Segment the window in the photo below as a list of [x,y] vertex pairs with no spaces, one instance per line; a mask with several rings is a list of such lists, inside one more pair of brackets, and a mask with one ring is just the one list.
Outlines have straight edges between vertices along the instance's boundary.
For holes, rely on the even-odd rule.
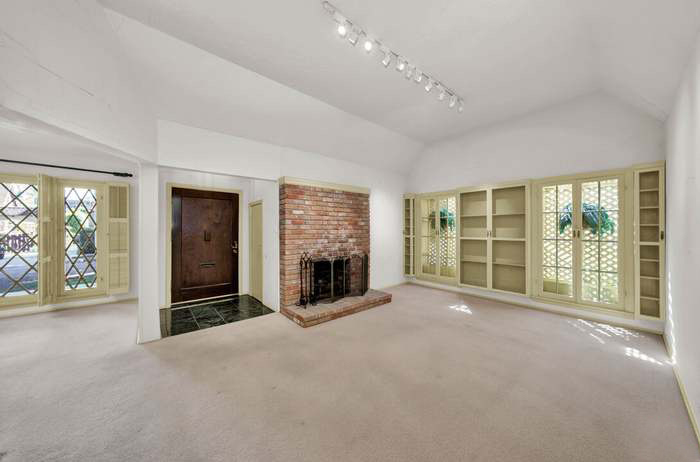
[[8,297],[34,296],[38,290],[38,203],[39,197],[37,185],[33,183],[17,182],[1,182],[0,187],[0,296]]
[[5,306],[36,303],[42,305],[69,299],[129,292],[129,186],[123,183],[84,182],[58,179],[46,175],[26,176],[0,175],[0,305]]
[[65,290],[79,290],[98,287],[97,276],[97,256],[98,252],[97,227],[98,218],[97,203],[97,192],[94,188],[64,187],[65,241],[64,261],[65,279]]

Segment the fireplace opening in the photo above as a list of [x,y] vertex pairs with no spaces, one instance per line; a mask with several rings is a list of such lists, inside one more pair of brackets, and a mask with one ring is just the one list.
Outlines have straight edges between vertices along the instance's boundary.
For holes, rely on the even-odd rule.
[[344,297],[364,295],[368,288],[368,258],[366,254],[345,256],[312,258],[305,254],[300,258],[300,293],[299,306],[305,306],[309,303],[313,305],[320,303],[332,303]]

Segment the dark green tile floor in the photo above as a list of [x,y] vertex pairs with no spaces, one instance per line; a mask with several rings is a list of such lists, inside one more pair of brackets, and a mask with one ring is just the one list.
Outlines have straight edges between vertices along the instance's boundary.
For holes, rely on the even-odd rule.
[[254,298],[248,295],[241,295],[215,301],[210,303],[187,306],[180,306],[168,309],[162,309],[160,314],[161,324],[161,333],[163,337],[171,336],[220,325],[272,313],[273,311]]

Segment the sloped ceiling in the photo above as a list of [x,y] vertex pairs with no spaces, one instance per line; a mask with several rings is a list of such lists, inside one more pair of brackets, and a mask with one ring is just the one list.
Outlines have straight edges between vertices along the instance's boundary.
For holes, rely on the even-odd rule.
[[696,0],[438,0],[426,3],[401,0],[333,0],[337,8],[464,96],[467,108],[461,116],[379,63],[380,53],[367,55],[336,36],[332,22],[317,0],[291,1],[259,0],[255,2],[236,0],[100,0],[107,7],[310,96],[420,142],[429,143],[466,132],[472,128],[524,114],[602,88],[662,120],[669,111],[681,75],[691,51],[700,25],[700,3]]

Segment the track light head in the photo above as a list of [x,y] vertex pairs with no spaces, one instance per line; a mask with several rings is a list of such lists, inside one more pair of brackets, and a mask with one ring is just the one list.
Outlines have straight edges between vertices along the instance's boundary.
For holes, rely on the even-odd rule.
[[416,68],[414,80],[416,84],[417,83],[421,83],[421,82],[423,79],[423,75],[421,71],[417,69]]
[[359,33],[354,29],[349,32],[348,36],[348,40],[351,45],[355,46],[357,43],[359,39]]
[[450,97],[448,105],[449,108],[453,108],[456,104],[457,102],[457,98],[454,94],[450,96]]
[[446,96],[446,92],[444,88],[442,87],[440,87],[440,91],[438,97],[439,102],[444,100]]
[[365,51],[368,53],[369,53],[372,51],[373,47],[373,41],[369,40],[371,39],[366,39],[364,42],[363,46]]
[[463,113],[464,109],[464,104],[463,100],[460,99],[459,101],[458,110],[459,113]]
[[424,88],[425,88],[425,91],[429,93],[432,89],[434,85],[433,86],[433,82],[431,78],[428,78],[427,82]]
[[397,60],[397,63],[396,70],[400,72],[403,72],[406,67],[406,63],[404,59],[399,57]]
[[346,36],[348,31],[347,27],[345,23],[339,23],[337,27],[337,32],[340,37],[344,37]]
[[415,67],[413,66],[408,66],[408,67],[405,74],[405,78],[408,80],[410,80],[412,78]]
[[391,53],[388,50],[387,52],[386,50],[385,55],[381,62],[385,66],[383,67],[387,67],[390,65],[392,57]]

